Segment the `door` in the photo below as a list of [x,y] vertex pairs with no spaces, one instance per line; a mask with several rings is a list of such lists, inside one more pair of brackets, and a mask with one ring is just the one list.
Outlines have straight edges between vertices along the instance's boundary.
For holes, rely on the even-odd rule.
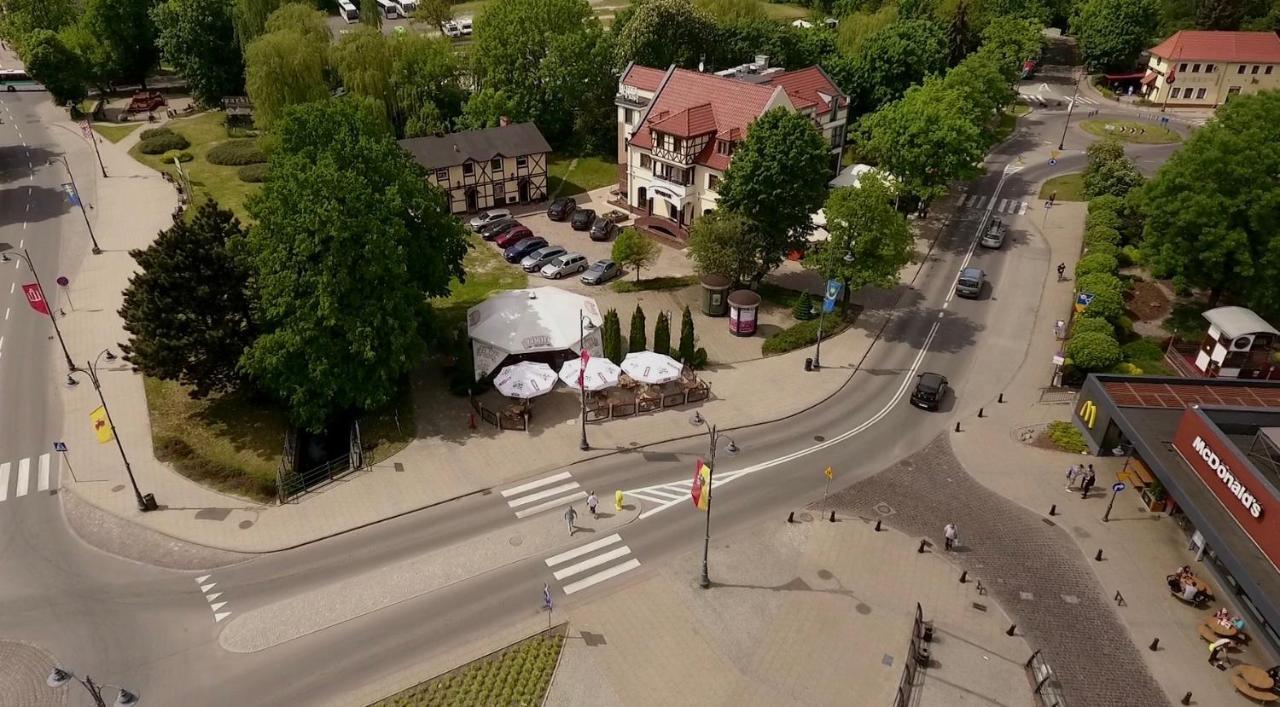
[[669,201],[665,203],[667,204],[668,216],[671,220],[679,220],[679,212],[675,204]]
[[466,205],[466,211],[471,212],[478,210],[478,196],[476,187],[472,187],[467,189],[465,193]]
[[518,183],[518,200],[522,203],[528,201],[530,197],[529,182],[528,178],[521,178]]
[[636,200],[639,207],[647,210],[650,214],[652,210],[648,200],[647,191],[647,187],[638,187]]

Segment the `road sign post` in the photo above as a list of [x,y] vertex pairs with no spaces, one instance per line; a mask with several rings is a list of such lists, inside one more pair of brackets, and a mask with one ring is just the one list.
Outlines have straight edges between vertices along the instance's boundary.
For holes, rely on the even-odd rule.
[[542,591],[543,593],[543,609],[547,611],[548,619],[548,628],[550,629],[552,623],[553,603],[549,584],[545,583]]
[[831,278],[826,283],[823,302],[820,313],[813,366],[814,371],[820,369],[820,356],[824,318],[826,313],[834,311],[836,301],[840,296],[844,285],[839,279]]
[[1111,486],[1112,494],[1109,500],[1108,505],[1102,518],[1102,522],[1109,522],[1109,515],[1112,509],[1116,497],[1119,492],[1125,490],[1126,486],[1123,482],[1117,482]]
[[826,504],[828,496],[829,487],[834,474],[832,467],[829,466],[825,468],[824,473],[826,480],[824,488],[824,495],[821,509],[824,514],[826,510]]

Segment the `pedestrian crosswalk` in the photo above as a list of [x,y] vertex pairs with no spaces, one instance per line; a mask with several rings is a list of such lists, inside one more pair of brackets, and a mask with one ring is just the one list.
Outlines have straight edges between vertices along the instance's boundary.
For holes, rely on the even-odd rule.
[[963,197],[960,204],[961,208],[982,211],[991,205],[993,213],[1000,213],[1010,215],[1025,215],[1028,209],[1028,203],[1020,200],[1005,198],[996,198],[991,196],[970,194]]
[[569,472],[562,472],[499,491],[517,518],[523,518],[570,504],[586,498],[587,494],[573,478]]
[[[693,479],[689,479],[630,490],[624,492],[624,499],[633,497],[646,502],[645,509],[638,518],[644,519],[681,503],[692,503],[691,490]],[[713,491],[743,475],[747,471],[717,472],[713,477],[712,487]]]
[[[572,580],[561,587],[565,595],[570,595],[640,567],[640,561],[634,557],[629,547],[623,543],[619,534],[614,534],[555,555],[545,560],[546,565],[552,569],[553,576],[557,581]],[[605,567],[590,574],[583,574],[601,567]]]
[[54,477],[56,471],[49,452],[34,458],[29,457],[13,462],[0,462],[0,502],[23,497],[32,492],[48,491],[55,482]]

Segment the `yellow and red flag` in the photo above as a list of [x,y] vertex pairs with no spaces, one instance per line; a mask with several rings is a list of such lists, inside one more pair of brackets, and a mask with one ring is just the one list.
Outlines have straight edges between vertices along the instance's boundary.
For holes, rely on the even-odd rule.
[[104,407],[100,406],[90,413],[91,422],[99,442],[104,444],[113,440],[113,430],[108,418]]
[[704,511],[708,509],[711,483],[711,469],[702,459],[698,459],[697,462],[691,490],[691,494],[694,505],[698,508]]

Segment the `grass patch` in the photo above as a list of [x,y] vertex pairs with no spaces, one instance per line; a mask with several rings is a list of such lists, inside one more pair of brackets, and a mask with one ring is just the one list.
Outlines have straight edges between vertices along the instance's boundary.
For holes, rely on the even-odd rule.
[[374,703],[371,707],[423,707],[441,705],[539,705],[543,703],[563,647],[565,627],[561,625],[492,653],[430,680],[425,681]]
[[[171,121],[165,125],[191,142],[188,150],[193,156],[193,160],[183,166],[193,186],[191,212],[208,198],[215,198],[220,205],[233,211],[242,222],[249,223],[250,219],[244,207],[245,201],[262,187],[258,184],[245,182],[239,179],[238,167],[213,165],[206,160],[207,152],[216,145],[230,139],[224,124],[225,116],[222,111],[211,111],[191,117]],[[138,161],[160,171],[175,174],[173,164],[163,162],[159,156],[142,154],[138,144],[128,151]]]
[[1142,144],[1167,144],[1180,142],[1182,138],[1179,134],[1166,128],[1153,124],[1127,120],[1104,120],[1099,119],[1082,121],[1080,125],[1082,129],[1091,134],[1101,137],[1111,137],[1123,142]]
[[624,279],[616,281],[609,286],[616,292],[621,293],[630,293],[646,291],[655,291],[679,289],[699,283],[699,278],[693,274],[688,276],[672,276],[649,278],[638,281]]
[[1031,109],[1029,105],[1022,103],[1016,103],[1015,103],[1007,107],[1004,112],[1015,117],[1020,117],[1031,112]]
[[613,161],[599,156],[574,156],[559,154],[552,154],[548,168],[548,189],[552,199],[564,196],[572,196],[607,186],[615,185],[618,180],[617,164]]
[[1066,452],[1078,454],[1087,451],[1087,446],[1081,433],[1071,422],[1063,421],[1050,422],[1046,430],[1046,434],[1050,442],[1057,448]]
[[117,143],[125,137],[141,126],[141,123],[119,125],[99,123],[94,123],[92,127],[98,133],[112,143]]
[[1046,181],[1040,189],[1039,196],[1040,200],[1047,200],[1051,194],[1056,193],[1056,201],[1063,202],[1080,202],[1085,201],[1084,190],[1083,173],[1071,173],[1054,177]]
[[784,353],[816,344],[820,321],[822,325],[822,335],[824,339],[832,337],[847,329],[856,320],[861,307],[854,305],[840,305],[833,315],[822,320],[816,318],[812,320],[799,322],[768,337],[762,344],[762,354],[766,356]]
[[441,326],[451,331],[465,322],[467,309],[483,301],[494,291],[524,288],[528,286],[528,275],[520,268],[506,262],[497,248],[473,234],[469,239],[471,247],[464,258],[465,282],[455,280],[450,283],[450,296],[435,299],[430,302],[440,319]]
[[762,2],[763,9],[766,16],[771,20],[790,22],[796,19],[808,19],[811,13],[810,9],[801,5],[769,2]]
[[[758,284],[755,290],[761,297],[763,301],[782,307],[790,309],[794,306],[797,299],[803,292],[788,288],[765,281]],[[821,295],[814,295],[816,302],[821,302]]]

